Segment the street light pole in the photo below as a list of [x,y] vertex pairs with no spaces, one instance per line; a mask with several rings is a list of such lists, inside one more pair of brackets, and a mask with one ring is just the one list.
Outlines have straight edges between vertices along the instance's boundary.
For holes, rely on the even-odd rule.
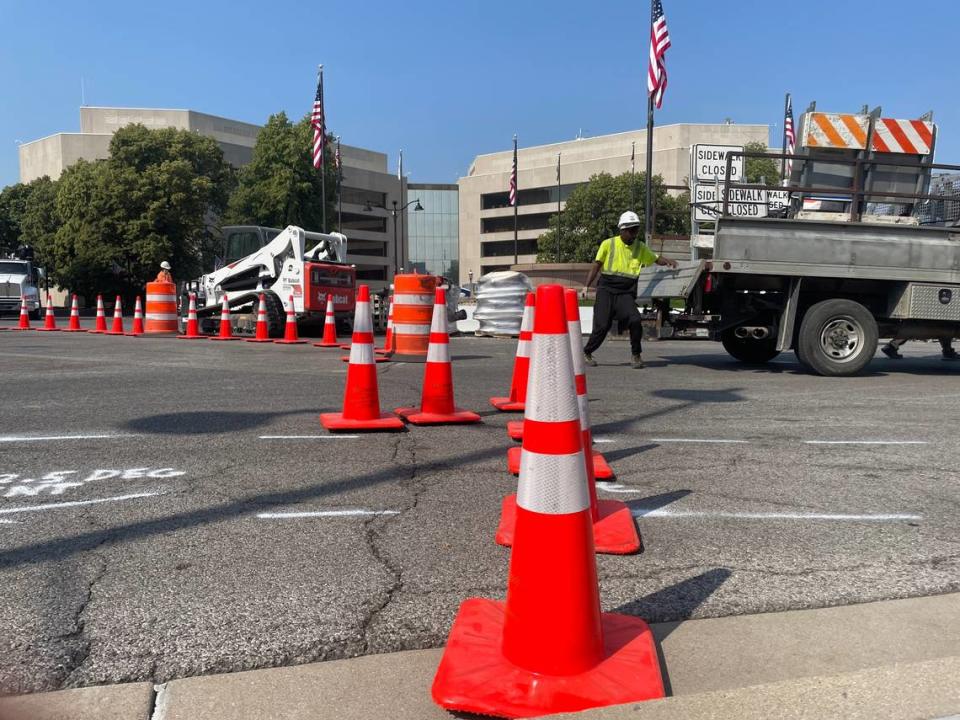
[[[415,204],[414,211],[423,211],[424,209],[420,202],[419,197],[403,205],[398,207],[399,203],[395,200],[391,201],[393,206],[392,209],[383,208],[391,213],[393,221],[393,236],[395,247],[395,256],[394,275],[398,274],[400,270],[400,248],[402,244],[402,238],[398,237],[397,216],[411,205]],[[368,200],[363,212],[373,212],[373,207]]]

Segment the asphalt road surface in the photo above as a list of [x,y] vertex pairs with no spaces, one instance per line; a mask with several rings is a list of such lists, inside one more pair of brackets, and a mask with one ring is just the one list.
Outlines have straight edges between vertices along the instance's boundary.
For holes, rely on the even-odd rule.
[[[102,683],[172,678],[442,645],[459,602],[470,596],[503,597],[510,553],[493,542],[502,497],[516,488],[506,469],[506,420],[518,418],[491,410],[487,398],[508,390],[515,342],[468,337],[452,339],[457,404],[483,413],[483,425],[409,429],[406,433],[332,437],[321,429],[316,415],[340,407],[346,370],[338,352],[318,348],[28,332],[0,335],[0,693],[14,693]],[[960,365],[940,361],[937,344],[909,343],[901,362],[879,357],[863,377],[830,379],[803,374],[791,353],[759,369],[739,365],[712,342],[648,343],[646,370],[631,370],[627,344],[608,341],[588,375],[595,438],[618,476],[599,493],[631,505],[646,547],[640,555],[598,557],[603,607],[659,621],[826,606],[960,590],[960,442],[956,431]],[[418,402],[422,365],[388,364],[378,368],[383,408]]]

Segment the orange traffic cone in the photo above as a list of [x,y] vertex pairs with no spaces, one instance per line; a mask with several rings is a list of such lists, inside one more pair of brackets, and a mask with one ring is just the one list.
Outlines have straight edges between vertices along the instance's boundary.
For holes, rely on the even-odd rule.
[[45,320],[43,328],[36,328],[37,331],[42,332],[55,332],[61,329],[57,327],[51,298],[49,293],[47,293],[46,302]]
[[27,306],[27,300],[26,296],[22,296],[21,301],[21,305],[18,325],[17,330],[31,330],[32,328],[30,324],[29,312]]
[[182,335],[176,335],[177,339],[184,339],[188,340],[201,339],[206,339],[205,336],[199,334],[199,327],[196,306],[196,296],[193,292],[189,294],[188,316],[186,330],[186,334]]
[[392,354],[395,350],[393,339],[393,296],[391,296],[389,302],[388,308],[387,323],[384,340],[384,347],[380,349],[375,349],[375,353],[386,354]]
[[[596,480],[606,481],[615,479],[615,473],[601,453],[591,449]],[[509,472],[515,475],[519,475],[520,448],[510,448],[508,452],[508,466]],[[523,421],[508,421],[507,426],[508,435],[512,440],[521,441],[523,437]]]
[[71,311],[69,321],[68,328],[64,329],[64,332],[88,332],[80,326],[79,315],[78,298],[76,294],[72,294],[72,298]]
[[373,347],[373,331],[368,286],[360,285],[358,292],[343,408],[341,413],[325,413],[320,415],[321,424],[329,431],[350,430],[398,430],[404,427],[403,421],[392,413],[381,413],[380,409],[375,361]]
[[340,348],[340,344],[336,335],[336,324],[334,310],[333,296],[328,293],[326,307],[324,328],[322,342],[312,344],[316,347],[335,348]]
[[[597,500],[593,456],[589,450],[592,445],[592,433],[590,427],[585,369],[581,344],[581,333],[577,292],[568,288],[564,294],[570,349],[572,356],[585,462],[595,549],[597,553],[614,554],[631,554],[640,551],[641,542],[631,511],[624,502],[612,500]],[[512,495],[504,499],[501,518],[495,539],[500,545],[511,546],[514,537],[516,514],[516,496]],[[515,451],[517,468],[522,465],[522,448],[511,448],[509,455]]]
[[116,335],[124,335],[125,333],[123,325],[122,310],[122,301],[120,296],[118,295],[115,301],[115,306],[112,325],[111,329],[105,334]]
[[448,328],[445,289],[436,287],[432,322],[425,368],[421,403],[420,407],[402,407],[396,409],[396,413],[411,423],[419,425],[467,423],[479,422],[482,418],[476,413],[455,407],[453,392],[452,369],[449,351],[449,333]]
[[537,308],[529,382],[531,401],[526,410],[525,457],[519,484],[515,539],[511,557],[506,602],[475,598],[466,600],[459,609],[432,686],[432,699],[445,709],[505,717],[530,717],[664,697],[664,692],[654,640],[647,623],[636,617],[601,612],[581,430],[562,288],[556,284],[537,288]]
[[530,342],[534,325],[535,311],[535,298],[533,293],[528,293],[523,313],[509,397],[491,397],[490,402],[496,409],[506,412],[524,412],[529,365]]
[[307,341],[299,339],[297,327],[297,323],[294,308],[294,298],[292,294],[289,297],[289,306],[286,313],[285,333],[283,339],[273,340],[278,344],[306,344]]
[[224,293],[222,300],[219,335],[208,338],[214,341],[237,341],[243,339],[238,337],[233,336],[232,332],[230,307],[227,293]]
[[256,325],[256,333],[254,338],[247,338],[245,342],[264,343],[272,342],[269,336],[269,332],[266,309],[265,297],[262,292],[259,296],[259,301]]
[[98,294],[97,299],[97,309],[95,327],[92,331],[88,331],[92,334],[105,334],[107,330],[103,301],[102,296]]
[[137,337],[144,334],[143,311],[140,296],[138,295],[135,300],[135,306],[131,332],[125,334],[129,336]]

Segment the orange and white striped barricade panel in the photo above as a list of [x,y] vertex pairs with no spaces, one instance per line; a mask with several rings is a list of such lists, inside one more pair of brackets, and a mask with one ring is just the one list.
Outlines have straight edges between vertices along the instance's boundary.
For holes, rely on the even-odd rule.
[[146,288],[145,325],[144,330],[146,334],[178,334],[178,321],[176,287],[174,283],[156,282],[148,282]]
[[872,140],[872,148],[875,152],[908,154],[915,155],[929,155],[932,151],[934,126],[932,122],[920,120],[906,120],[887,118],[881,118],[875,123],[874,134]]
[[804,147],[852,150],[862,150],[866,148],[869,123],[868,115],[813,112],[805,114],[803,118],[803,133],[800,144]]

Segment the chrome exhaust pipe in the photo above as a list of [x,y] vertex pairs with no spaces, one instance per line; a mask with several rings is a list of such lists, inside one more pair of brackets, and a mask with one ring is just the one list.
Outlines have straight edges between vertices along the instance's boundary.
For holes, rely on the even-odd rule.
[[744,339],[748,337],[749,333],[749,328],[741,326],[735,329],[735,335],[737,338]]
[[769,329],[764,327],[756,327],[752,329],[752,334],[753,338],[758,339],[763,339],[767,338],[770,334]]

